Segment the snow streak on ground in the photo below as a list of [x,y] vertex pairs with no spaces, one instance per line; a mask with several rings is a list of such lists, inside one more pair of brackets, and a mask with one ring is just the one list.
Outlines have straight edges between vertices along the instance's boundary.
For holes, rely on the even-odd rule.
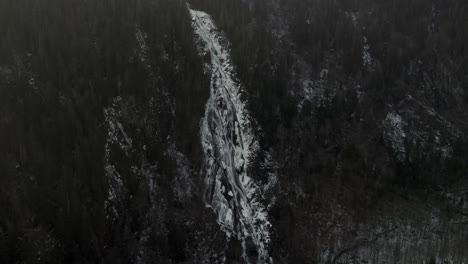
[[244,251],[244,260],[249,263],[249,258],[246,253],[249,241],[252,241],[258,253],[257,263],[271,262],[268,256],[269,230],[270,225],[265,208],[260,201],[261,190],[257,183],[248,175],[248,165],[253,155],[258,149],[258,145],[251,128],[251,119],[247,110],[245,102],[241,99],[241,86],[236,78],[230,59],[227,41],[220,36],[216,27],[209,15],[200,11],[190,10],[193,21],[193,27],[203,49],[203,53],[209,53],[211,60],[211,85],[210,97],[207,103],[205,114],[201,127],[201,138],[204,151],[207,171],[206,184],[207,182],[206,202],[217,214],[218,222],[228,237],[234,236],[241,241]]
[[131,139],[129,139],[122,125],[119,121],[121,113],[116,106],[121,102],[122,98],[118,97],[113,100],[113,106],[104,110],[106,123],[108,132],[108,135],[105,146],[105,169],[106,175],[109,185],[108,197],[105,203],[106,209],[111,212],[111,216],[115,219],[119,217],[117,206],[122,198],[126,193],[126,191],[121,176],[113,164],[111,158],[111,148],[115,143],[127,156],[132,147]]

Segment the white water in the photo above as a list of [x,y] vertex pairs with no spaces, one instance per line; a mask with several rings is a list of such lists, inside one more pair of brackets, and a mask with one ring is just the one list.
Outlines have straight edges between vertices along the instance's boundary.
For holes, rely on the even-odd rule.
[[210,97],[206,105],[205,116],[202,121],[201,130],[201,136],[202,146],[204,150],[206,166],[206,188],[205,199],[207,206],[211,207],[217,215],[217,221],[228,237],[233,236],[241,241],[244,251],[243,257],[246,262],[250,262],[246,253],[247,245],[247,239],[250,237],[258,253],[257,263],[272,262],[268,255],[268,246],[270,239],[269,229],[270,225],[265,207],[259,200],[262,195],[259,185],[249,176],[248,165],[258,148],[258,144],[252,130],[251,118],[246,108],[246,103],[241,99],[242,89],[231,64],[227,41],[220,36],[214,22],[208,14],[198,11],[190,10],[193,21],[192,25],[202,47],[202,53],[211,55],[210,68],[211,76]]

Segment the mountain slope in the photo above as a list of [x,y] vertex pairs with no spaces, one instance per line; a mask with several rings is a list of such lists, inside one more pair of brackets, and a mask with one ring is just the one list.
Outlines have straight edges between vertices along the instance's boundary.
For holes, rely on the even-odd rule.
[[0,263],[9,263],[437,263],[467,263],[468,225],[468,75],[468,4],[463,1],[396,0],[392,1],[318,0],[189,0],[67,0],[4,0],[0,2],[0,203]]

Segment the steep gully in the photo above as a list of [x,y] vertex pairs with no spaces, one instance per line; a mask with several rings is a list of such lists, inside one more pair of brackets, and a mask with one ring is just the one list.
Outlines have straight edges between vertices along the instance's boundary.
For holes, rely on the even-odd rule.
[[[217,214],[217,222],[230,240],[233,236],[241,242],[243,250],[243,258],[245,262],[268,263],[272,262],[268,255],[268,246],[270,239],[269,230],[271,226],[268,220],[267,210],[261,201],[262,197],[262,190],[257,182],[249,176],[248,165],[258,149],[258,143],[252,130],[252,120],[246,108],[246,104],[241,97],[242,89],[231,63],[227,41],[221,37],[213,21],[209,15],[200,11],[190,10],[193,28],[197,37],[202,55],[208,54],[210,58],[210,69],[211,77],[210,96],[206,105],[205,114],[201,126],[201,141],[205,157],[206,180],[205,203]],[[247,253],[249,244],[254,246],[257,253],[253,260]]]

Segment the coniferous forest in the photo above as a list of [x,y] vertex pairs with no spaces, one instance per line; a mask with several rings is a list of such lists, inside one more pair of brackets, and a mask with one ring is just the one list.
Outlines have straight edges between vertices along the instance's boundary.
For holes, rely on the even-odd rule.
[[0,209],[0,263],[294,263],[343,264],[347,263],[468,264],[468,2],[460,0],[67,0],[0,0]]

